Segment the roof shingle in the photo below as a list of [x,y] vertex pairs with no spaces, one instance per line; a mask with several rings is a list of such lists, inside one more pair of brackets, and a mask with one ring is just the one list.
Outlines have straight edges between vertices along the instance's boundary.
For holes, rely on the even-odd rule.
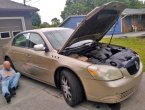
[[123,11],[122,15],[138,15],[145,14],[145,9],[133,9],[127,8]]
[[0,10],[9,10],[22,11],[39,11],[39,9],[37,8],[26,5],[24,5],[20,3],[15,2],[10,0],[0,0]]

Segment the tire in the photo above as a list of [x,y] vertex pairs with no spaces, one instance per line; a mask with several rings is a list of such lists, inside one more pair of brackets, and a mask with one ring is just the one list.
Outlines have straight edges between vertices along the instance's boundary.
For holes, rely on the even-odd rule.
[[61,75],[61,82],[60,80],[61,84],[61,88],[64,98],[68,105],[71,105],[69,106],[73,107],[79,104],[84,101],[85,97],[83,88],[80,82],[76,76],[71,72],[67,70],[62,70]]
[[17,72],[10,58],[6,58],[5,61],[9,61],[11,65],[12,68]]

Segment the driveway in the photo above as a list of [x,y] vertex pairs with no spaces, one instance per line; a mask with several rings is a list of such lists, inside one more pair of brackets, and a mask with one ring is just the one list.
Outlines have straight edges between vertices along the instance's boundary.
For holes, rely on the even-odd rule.
[[[114,38],[123,37],[143,37],[144,39],[145,35],[145,31],[140,31],[142,32],[133,32],[120,34],[114,34]],[[104,37],[111,37],[111,35],[107,35]]]
[[20,86],[17,92],[17,96],[13,98],[11,104],[7,104],[2,96],[0,94],[0,110],[144,110],[145,106],[145,83],[145,75],[144,73],[142,81],[137,92],[130,98],[118,104],[110,105],[98,103],[95,103],[86,101],[80,105],[74,108],[69,107],[64,100],[62,95],[61,92],[53,87],[43,84],[28,78],[23,76],[20,81]]

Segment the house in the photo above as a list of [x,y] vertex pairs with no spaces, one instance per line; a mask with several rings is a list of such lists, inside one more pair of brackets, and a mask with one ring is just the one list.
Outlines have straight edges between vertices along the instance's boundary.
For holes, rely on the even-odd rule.
[[[114,26],[109,30],[107,34],[109,35],[113,33],[114,31],[114,34],[119,34],[131,32],[144,31],[145,31],[145,9],[132,9],[126,8],[128,9],[125,9]],[[82,22],[85,17],[85,15],[74,15],[76,16],[71,16],[69,17],[65,20],[64,21],[60,26],[61,27],[65,27],[74,29]]]
[[32,19],[31,21],[32,13],[38,11],[39,11],[39,9],[29,6],[24,5],[10,0],[0,0],[0,47],[4,44],[8,42],[13,36],[22,31],[32,29]]

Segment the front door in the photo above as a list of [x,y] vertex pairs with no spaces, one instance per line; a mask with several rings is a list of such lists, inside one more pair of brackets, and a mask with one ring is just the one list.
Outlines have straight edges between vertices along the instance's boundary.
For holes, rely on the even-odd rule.
[[49,83],[50,74],[51,68],[50,69],[51,65],[50,67],[51,63],[51,59],[49,57],[49,52],[46,53],[45,51],[35,51],[33,47],[35,46],[33,45],[42,44],[45,46],[46,46],[46,45],[43,39],[39,34],[35,33],[31,33],[29,39],[29,59],[28,63],[29,67],[27,70],[27,73],[33,77],[39,80],[48,82]]

